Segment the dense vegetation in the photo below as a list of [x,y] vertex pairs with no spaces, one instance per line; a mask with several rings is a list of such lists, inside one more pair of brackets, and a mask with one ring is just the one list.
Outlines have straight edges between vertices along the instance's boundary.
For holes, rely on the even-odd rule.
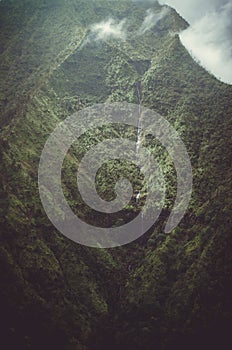
[[[231,141],[232,87],[220,82],[195,63],[181,44],[176,32],[188,25],[174,10],[170,10],[155,26],[142,35],[136,35],[149,8],[158,13],[161,6],[155,2],[91,0],[2,0],[0,4],[0,100],[1,106],[0,127],[0,235],[1,287],[0,296],[2,341],[5,349],[51,349],[96,350],[111,349],[140,350],[184,348],[215,349],[224,348],[230,334],[232,314],[231,300],[232,290],[231,270],[232,266],[231,207],[230,189],[232,185],[231,162]],[[138,103],[137,84],[141,86],[142,104],[161,113],[179,132],[187,147],[193,167],[194,182],[192,199],[188,211],[179,226],[170,235],[164,235],[164,225],[172,206],[176,191],[175,172],[172,162],[161,146],[152,139],[143,141],[159,158],[168,186],[165,207],[157,224],[137,241],[126,246],[109,250],[89,248],[74,243],[60,234],[48,220],[40,202],[37,180],[39,158],[47,138],[57,125],[69,115],[94,103],[117,101]],[[89,222],[102,223],[102,217],[92,216],[81,202],[80,196],[73,190],[78,162],[88,148],[98,143],[104,135],[112,134],[114,130],[96,130],[95,134],[85,134],[78,147],[74,146],[65,159],[63,173],[63,186],[67,197],[80,216],[89,215]],[[114,40],[86,42],[92,25],[111,17],[120,20],[127,18],[127,37],[125,41]],[[127,173],[128,163],[108,162],[99,174],[99,189],[109,200],[113,194],[113,184],[117,181],[118,173]],[[141,181],[137,168],[130,165],[130,175],[136,189]],[[134,139],[135,130],[126,130],[126,135]],[[133,217],[137,212],[131,202],[130,212]],[[123,218],[116,216],[113,223],[120,224]]]

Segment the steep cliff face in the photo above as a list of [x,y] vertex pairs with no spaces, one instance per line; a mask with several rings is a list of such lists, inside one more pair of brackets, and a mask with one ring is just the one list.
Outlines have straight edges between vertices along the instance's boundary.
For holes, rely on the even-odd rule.
[[[55,347],[59,349],[169,349],[173,344],[183,348],[211,346],[219,347],[228,335],[231,322],[231,201],[229,194],[231,187],[231,141],[232,87],[218,81],[195,63],[181,44],[176,33],[188,25],[174,10],[161,7],[157,2],[111,1],[102,0],[92,1],[29,1],[3,0],[0,4],[1,81],[0,92],[1,111],[0,152],[0,228],[1,292],[0,296],[2,329],[8,349],[37,349]],[[181,223],[171,234],[163,236],[165,219],[171,210],[176,191],[175,170],[167,155],[161,155],[160,160],[168,185],[168,198],[160,220],[144,237],[127,246],[109,250],[87,248],[73,243],[56,231],[46,216],[40,201],[37,180],[39,159],[46,140],[55,127],[69,115],[95,103],[120,101],[138,103],[137,88],[139,82],[143,105],[161,113],[177,129],[186,145],[192,162],[194,179],[193,194],[189,209]],[[78,156],[71,155],[66,161],[64,186],[73,208],[78,200],[73,192]],[[108,23],[112,19],[121,36],[100,38],[93,29],[96,23]],[[144,18],[154,12],[153,26],[144,27]],[[161,149],[151,139],[149,145],[157,156]],[[87,136],[83,143],[83,151],[95,142]],[[103,190],[108,179],[101,181]],[[119,170],[115,164],[112,170]]]

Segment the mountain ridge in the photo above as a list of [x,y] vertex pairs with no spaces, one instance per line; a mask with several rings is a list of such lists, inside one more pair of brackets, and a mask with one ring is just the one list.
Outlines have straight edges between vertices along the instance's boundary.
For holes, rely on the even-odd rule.
[[[130,10],[132,23],[139,17],[141,24],[148,8],[137,7],[129,1],[115,3],[103,1],[98,2],[70,1],[64,5],[62,1],[23,2],[26,13],[17,14],[18,1],[1,2],[0,7],[13,7],[8,19],[14,14],[22,26],[14,38],[9,38],[9,45],[1,54],[1,96],[2,106],[0,143],[1,165],[1,199],[0,234],[2,245],[0,249],[2,291],[1,289],[2,328],[8,349],[47,348],[55,345],[59,349],[127,349],[169,349],[173,343],[182,348],[207,344],[215,347],[227,340],[231,318],[231,234],[231,201],[227,194],[231,186],[231,87],[218,81],[195,63],[181,44],[178,36],[168,34],[187,24],[173,11],[151,30],[135,40],[132,32],[126,42],[90,42],[80,51],[80,46],[88,36],[90,26],[108,18],[112,12],[120,14],[117,20],[122,20]],[[143,104],[165,116],[178,130],[186,145],[193,165],[194,179],[194,191],[189,210],[179,227],[166,237],[162,236],[164,221],[172,207],[169,200],[158,224],[138,241],[115,250],[96,250],[80,246],[66,239],[51,226],[40,203],[37,180],[38,161],[47,138],[57,125],[69,115],[94,103],[115,101],[137,103],[136,86],[137,81],[142,81]],[[168,180],[170,199],[175,193],[174,169],[165,155],[160,159]],[[76,158],[72,156],[67,162],[65,187],[68,194],[72,188]],[[41,27],[45,32],[37,43],[41,53],[38,59],[34,38],[41,35]],[[84,6],[79,21],[75,16],[80,6]],[[91,14],[91,24],[85,25],[87,13]],[[25,25],[30,10],[34,17]],[[160,151],[151,143],[155,154]],[[27,51],[30,44],[29,52],[21,53],[22,47]],[[55,8],[58,13],[57,17],[53,16]],[[6,37],[1,39],[6,45]],[[70,202],[75,205],[75,198]]]

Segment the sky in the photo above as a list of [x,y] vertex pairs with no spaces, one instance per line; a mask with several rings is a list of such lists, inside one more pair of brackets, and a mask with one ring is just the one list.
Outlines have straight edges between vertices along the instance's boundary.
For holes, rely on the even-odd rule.
[[190,27],[179,35],[183,44],[194,58],[205,68],[219,79],[225,83],[232,84],[232,0],[159,0],[160,4],[167,4],[176,9],[179,14],[189,22]]
[[216,10],[216,11],[220,9],[220,7],[231,1],[225,0],[171,0],[160,0],[158,1],[162,4],[167,4],[173,7],[186,19],[191,23],[192,23],[196,20],[208,13],[208,12]]

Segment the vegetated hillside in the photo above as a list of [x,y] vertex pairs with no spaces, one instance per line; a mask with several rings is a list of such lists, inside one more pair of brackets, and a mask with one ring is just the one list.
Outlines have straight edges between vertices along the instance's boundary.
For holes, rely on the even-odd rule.
[[[162,8],[156,3],[141,3],[129,1],[80,0],[56,1],[4,1],[0,3],[1,84],[0,95],[1,107],[0,158],[0,200],[1,320],[2,339],[6,342],[5,349],[84,349],[88,350],[105,349],[167,349],[175,347],[201,349],[222,347],[228,337],[231,324],[231,270],[232,266],[231,241],[231,141],[232,87],[221,83],[196,64],[183,47],[175,33],[188,25],[172,9],[153,27],[142,34],[138,32],[149,8],[158,13]],[[164,225],[172,206],[176,191],[175,170],[168,156],[153,139],[144,141],[159,159],[168,184],[167,199],[160,220],[148,233],[136,242],[123,247],[108,250],[87,248],[71,242],[54,229],[43,210],[38,193],[37,172],[41,152],[48,137],[58,123],[74,112],[94,103],[121,101],[138,103],[137,85],[141,86],[142,104],[159,112],[168,119],[179,132],[187,147],[193,167],[194,183],[193,194],[189,209],[181,223],[170,235],[163,235]],[[91,39],[90,26],[110,18],[121,20],[127,18],[127,37],[125,41],[110,39],[103,41]],[[71,206],[75,207],[79,200],[73,188],[79,159],[77,149],[72,150],[64,163],[64,187]],[[101,173],[100,188],[104,194],[108,175],[114,183],[118,169],[124,172],[126,165],[111,164]],[[86,135],[80,145],[81,153],[101,140],[100,136]],[[138,177],[136,169],[131,167],[130,172]],[[81,206],[79,216],[87,211]],[[98,217],[92,217],[92,221],[98,222]]]

